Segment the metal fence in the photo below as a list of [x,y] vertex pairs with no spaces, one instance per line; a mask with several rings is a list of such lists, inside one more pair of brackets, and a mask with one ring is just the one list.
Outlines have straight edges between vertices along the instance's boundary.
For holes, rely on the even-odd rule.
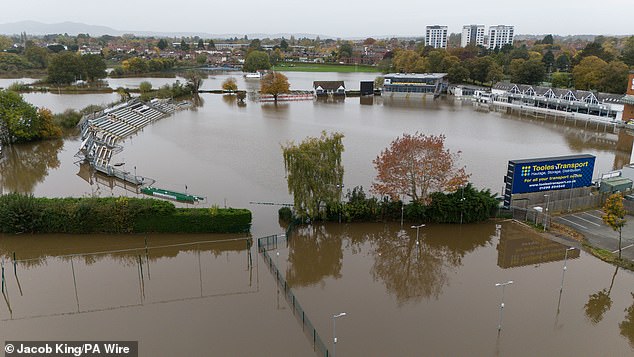
[[510,207],[510,211],[512,216],[515,220],[528,222],[537,225],[541,225],[547,228],[550,227],[551,217],[548,213],[544,212],[540,212],[533,209],[529,209],[520,207]]
[[331,356],[325,344],[299,302],[288,285],[283,275],[273,261],[268,252],[270,249],[277,249],[279,241],[285,241],[286,237],[284,236],[273,235],[258,239],[258,251],[262,254],[264,261],[270,270],[275,276],[278,286],[283,289],[285,298],[291,308],[293,313],[297,320],[302,325],[302,330],[312,343],[313,349],[318,355],[326,357]]
[[602,207],[610,193],[601,193],[590,187],[582,187],[578,188],[561,190],[520,194],[513,195],[511,207],[532,210],[540,206],[543,211],[547,211],[552,214],[557,213],[561,213]]

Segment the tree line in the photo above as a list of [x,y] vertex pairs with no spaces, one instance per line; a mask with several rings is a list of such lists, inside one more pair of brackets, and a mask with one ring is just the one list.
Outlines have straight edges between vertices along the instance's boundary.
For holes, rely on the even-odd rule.
[[[406,134],[397,138],[377,156],[373,163],[377,173],[370,192],[379,196],[368,196],[362,187],[356,187],[346,193],[347,202],[342,201],[344,170],[340,155],[344,151],[343,134],[322,132],[320,137],[309,137],[298,144],[290,142],[282,146],[288,189],[293,196],[293,213],[288,207],[279,210],[280,219],[304,222],[318,220],[363,221],[393,220],[402,217],[411,221],[446,223],[468,223],[481,221],[490,217],[499,203],[489,190],[476,190],[468,181],[469,176],[464,169],[456,164],[460,153],[453,153],[444,146],[445,137],[420,133]],[[406,197],[410,203],[404,203]]]
[[79,111],[70,109],[61,113],[53,114],[48,108],[38,108],[27,102],[23,98],[19,93],[11,90],[0,90],[0,143],[7,144],[26,142],[57,138],[61,137],[65,131],[74,129],[84,114],[91,113],[103,109],[101,106],[91,105]]
[[454,83],[468,82],[491,85],[505,78],[514,83],[536,85],[548,80],[555,87],[572,87],[579,89],[615,93],[625,93],[628,73],[634,66],[634,36],[621,41],[614,38],[597,37],[594,42],[588,43],[582,50],[566,49],[552,42],[552,35],[547,35],[544,39],[529,46],[525,44],[515,47],[508,45],[491,50],[478,46],[470,45],[464,48],[436,49],[429,47],[420,47],[416,49],[400,49],[387,56],[382,65],[384,72],[403,72],[414,73],[435,72],[448,73],[448,79]]

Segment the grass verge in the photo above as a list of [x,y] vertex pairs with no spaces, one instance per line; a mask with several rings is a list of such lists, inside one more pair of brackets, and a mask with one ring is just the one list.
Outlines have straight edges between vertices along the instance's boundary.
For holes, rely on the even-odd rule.
[[276,71],[303,72],[327,72],[350,73],[360,72],[363,73],[380,73],[380,71],[377,67],[365,65],[332,64],[312,63],[304,63],[298,62],[296,63],[284,63],[274,66],[272,69]]

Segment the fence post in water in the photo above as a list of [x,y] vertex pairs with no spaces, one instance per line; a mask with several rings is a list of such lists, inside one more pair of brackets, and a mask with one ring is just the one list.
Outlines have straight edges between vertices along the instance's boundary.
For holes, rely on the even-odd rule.
[[145,243],[146,261],[147,269],[148,279],[151,280],[151,276],[149,262],[149,251],[147,241],[147,236],[144,237]]
[[13,259],[14,275],[18,276],[17,275],[17,269],[16,264],[17,266],[16,259],[16,254],[17,253],[13,252]]
[[4,259],[3,257],[1,265],[2,283],[2,293],[4,293],[5,287],[5,282],[4,265]]
[[250,239],[248,238],[247,237],[246,244],[247,251],[248,257],[248,266],[251,267],[252,267],[252,256],[251,251],[252,243]]

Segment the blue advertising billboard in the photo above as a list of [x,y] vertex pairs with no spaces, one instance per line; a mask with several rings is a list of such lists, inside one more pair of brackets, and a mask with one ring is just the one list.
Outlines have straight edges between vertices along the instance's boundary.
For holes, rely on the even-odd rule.
[[595,160],[595,156],[591,155],[575,155],[573,156],[568,156],[522,160],[513,160],[509,161],[509,170],[507,178],[507,192],[509,187],[512,194],[575,188],[589,186],[592,184],[592,180]]

